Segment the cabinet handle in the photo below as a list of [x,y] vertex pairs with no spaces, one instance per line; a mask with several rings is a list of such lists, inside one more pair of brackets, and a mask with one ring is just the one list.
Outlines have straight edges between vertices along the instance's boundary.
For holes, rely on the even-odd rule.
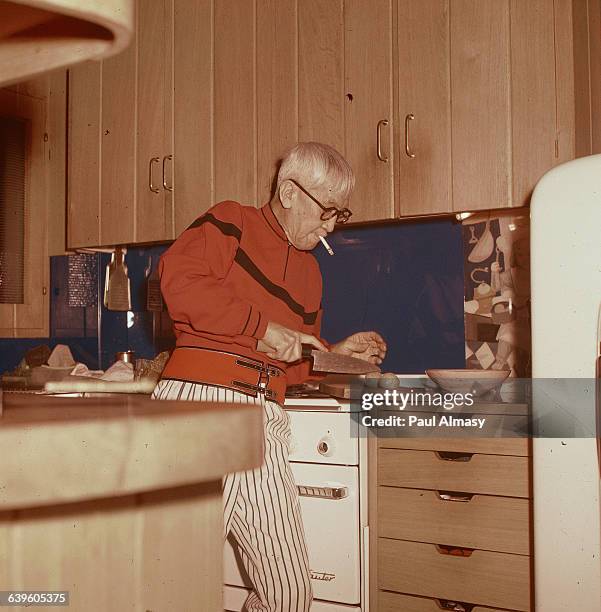
[[454,556],[465,557],[470,557],[475,549],[469,548],[449,545],[435,544],[435,548],[439,554]]
[[443,501],[462,502],[468,502],[472,499],[474,494],[460,492],[444,491],[436,491],[438,498]]
[[435,453],[439,459],[449,461],[461,462],[465,462],[470,461],[474,453],[467,453],[448,451],[435,451]]
[[439,607],[443,610],[448,610],[454,612],[471,612],[476,605],[463,602],[458,602],[449,600],[441,599],[436,599]]
[[411,158],[415,158],[415,154],[410,151],[409,132],[409,121],[413,121],[415,119],[414,115],[411,113],[406,116],[405,121],[405,147],[406,155]]
[[173,186],[168,186],[166,182],[165,168],[165,164],[167,160],[171,160],[173,159],[173,155],[170,155],[163,157],[162,168],[163,179],[162,184],[163,182],[163,188],[168,191],[173,191]]
[[348,497],[348,487],[344,486],[340,487],[325,487],[313,486],[297,485],[297,488],[299,496],[323,498],[337,500]]
[[377,156],[380,161],[384,162],[388,162],[388,156],[383,156],[381,148],[381,130],[382,126],[387,126],[390,122],[386,119],[378,121],[377,128]]
[[154,193],[158,193],[159,192],[159,188],[158,187],[154,188],[152,181],[152,171],[153,163],[157,163],[161,162],[159,157],[154,157],[150,159],[149,166],[149,187],[150,191]]

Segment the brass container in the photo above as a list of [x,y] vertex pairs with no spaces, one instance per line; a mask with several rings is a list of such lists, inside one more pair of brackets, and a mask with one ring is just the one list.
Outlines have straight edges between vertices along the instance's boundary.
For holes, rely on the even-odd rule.
[[117,352],[115,355],[115,360],[118,361],[122,361],[126,363],[130,363],[134,365],[135,356],[135,352],[133,351],[128,350],[128,351]]

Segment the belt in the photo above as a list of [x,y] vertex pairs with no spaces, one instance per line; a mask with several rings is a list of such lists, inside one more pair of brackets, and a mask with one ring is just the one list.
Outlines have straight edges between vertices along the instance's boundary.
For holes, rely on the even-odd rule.
[[257,398],[259,394],[264,394],[267,399],[283,405],[286,387],[286,376],[284,371],[266,362],[230,353],[215,350],[191,347],[177,347],[170,357],[161,375],[161,379],[174,379],[229,388]]

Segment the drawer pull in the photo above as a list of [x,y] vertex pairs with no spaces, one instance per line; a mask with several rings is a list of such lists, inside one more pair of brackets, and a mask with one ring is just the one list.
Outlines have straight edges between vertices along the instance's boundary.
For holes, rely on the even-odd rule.
[[340,487],[325,487],[313,486],[297,485],[298,492],[299,496],[323,498],[337,500],[348,497],[348,487],[344,486]]
[[470,557],[474,550],[475,549],[470,548],[466,548],[447,545],[443,545],[435,544],[436,548],[439,554],[454,556],[466,557]]
[[437,604],[442,610],[446,610],[456,612],[471,612],[475,606],[475,604],[471,604],[464,602],[458,602],[449,600],[441,599],[436,599]]
[[465,462],[470,461],[474,453],[466,453],[447,451],[435,451],[435,452],[439,459],[449,461]]
[[460,492],[446,491],[435,491],[439,499],[444,501],[461,502],[469,502],[473,498],[474,494]]

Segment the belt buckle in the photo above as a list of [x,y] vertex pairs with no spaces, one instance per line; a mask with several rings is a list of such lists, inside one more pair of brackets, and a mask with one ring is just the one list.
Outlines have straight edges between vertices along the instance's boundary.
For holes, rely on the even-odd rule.
[[244,359],[236,359],[235,363],[240,366],[256,370],[258,374],[257,384],[253,385],[239,381],[232,381],[233,385],[240,388],[247,389],[247,392],[252,391],[253,397],[257,397],[259,393],[264,394],[266,398],[271,400],[276,398],[276,392],[268,388],[271,376],[276,377],[280,375],[279,370],[269,364],[265,364],[260,361],[246,358]]

